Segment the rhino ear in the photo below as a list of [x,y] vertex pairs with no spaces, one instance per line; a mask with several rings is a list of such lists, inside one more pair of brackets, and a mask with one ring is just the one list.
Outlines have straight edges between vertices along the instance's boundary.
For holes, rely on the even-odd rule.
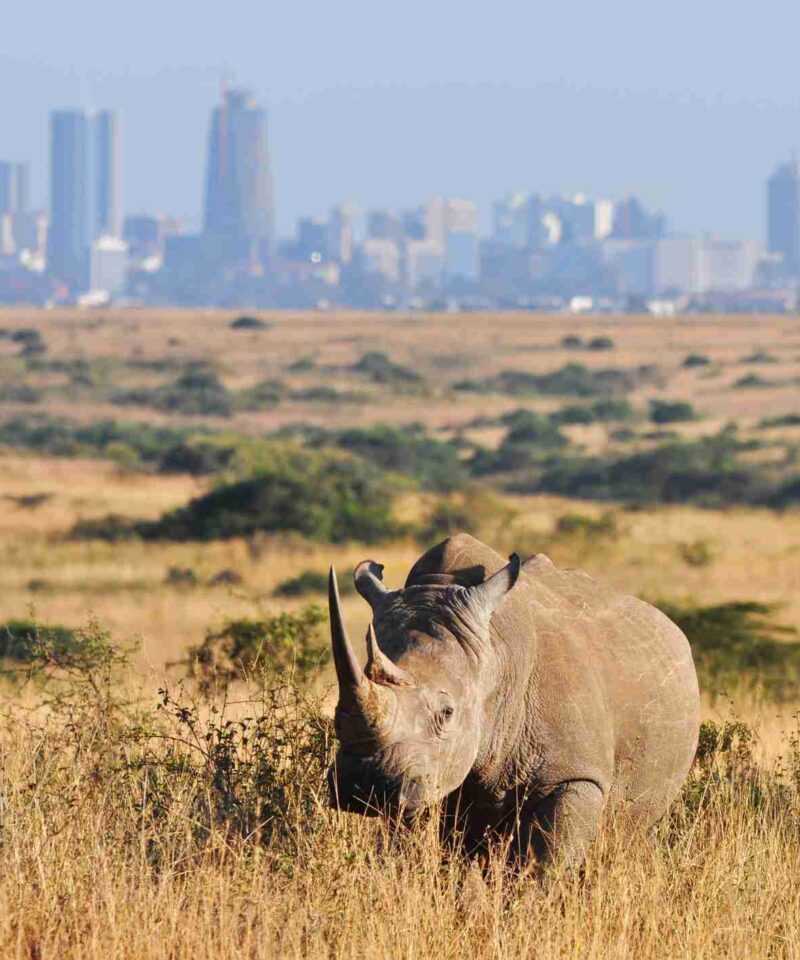
[[354,579],[356,588],[363,598],[369,603],[373,610],[378,606],[389,592],[382,581],[383,565],[371,560],[365,560],[358,565],[354,573]]
[[521,562],[518,554],[512,553],[506,566],[496,573],[477,585],[467,588],[467,603],[472,611],[488,623],[494,611],[517,581],[521,567]]

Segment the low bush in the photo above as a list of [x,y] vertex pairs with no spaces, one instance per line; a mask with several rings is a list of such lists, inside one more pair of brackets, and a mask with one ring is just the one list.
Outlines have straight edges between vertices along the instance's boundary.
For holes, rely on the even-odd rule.
[[511,370],[503,371],[496,376],[482,380],[461,381],[453,385],[456,390],[472,392],[497,392],[514,396],[532,395],[575,396],[589,397],[610,395],[628,392],[639,384],[661,382],[656,368],[649,366],[642,366],[627,371],[615,368],[591,369],[580,363],[570,363],[555,371],[540,374]]
[[28,620],[11,620],[0,624],[0,658],[20,663],[32,663],[39,657],[55,657],[62,656],[74,645],[76,634],[74,630],[59,625],[44,625]]
[[203,415],[229,417],[233,412],[235,405],[235,396],[220,380],[216,373],[202,362],[188,366],[174,381],[159,387],[120,391],[113,395],[112,402],[121,405],[149,406],[162,411],[193,416]]
[[[265,450],[254,474],[246,479],[222,484],[208,493],[191,501],[187,506],[167,513],[159,520],[135,523],[131,532],[144,539],[165,540],[206,540],[248,536],[257,532],[295,532],[312,539],[333,542],[352,540],[375,542],[399,535],[404,530],[392,517],[392,501],[395,488],[383,471],[359,458],[332,451],[316,451],[273,444]],[[85,537],[87,528],[84,524],[80,531]]]
[[587,345],[587,349],[595,351],[604,351],[613,349],[615,347],[615,343],[612,338],[605,336],[601,336],[590,339]]
[[568,405],[550,414],[550,418],[554,423],[566,425],[577,424],[586,424],[629,421],[635,417],[635,411],[628,401],[623,399],[600,399],[591,404]]
[[42,391],[38,388],[23,382],[5,382],[0,384],[0,403],[13,403],[32,404],[39,403],[43,397]]
[[618,523],[614,513],[607,511],[599,517],[594,517],[577,513],[570,513],[559,516],[556,521],[554,531],[555,538],[577,538],[589,541],[596,541],[606,539],[615,539],[619,533]]
[[774,417],[762,419],[758,427],[767,429],[772,428],[785,427],[800,426],[800,414],[793,413]]
[[414,371],[392,361],[384,352],[372,351],[364,354],[350,369],[354,372],[364,375],[376,383],[399,386],[418,385],[422,383],[422,377]]
[[286,388],[282,382],[272,379],[266,379],[252,387],[240,391],[235,398],[235,403],[237,408],[248,411],[256,411],[270,408],[276,406],[286,394]]
[[779,362],[776,357],[763,350],[757,350],[742,359],[742,363],[751,364],[774,364]]
[[[278,584],[274,591],[275,596],[286,598],[294,598],[301,597],[311,594],[327,594],[328,588],[328,575],[322,571],[310,569],[306,569],[296,576],[285,579]],[[340,595],[346,595],[355,592],[354,582],[349,578],[343,578],[339,584]]]
[[701,367],[705,367],[711,365],[712,361],[708,355],[693,353],[688,355],[687,355],[682,364],[684,368],[689,369]]
[[308,372],[316,368],[316,362],[312,356],[304,355],[299,358],[288,366],[287,370],[291,372]]
[[190,676],[197,680],[204,693],[210,693],[236,680],[256,682],[262,685],[277,674],[289,672],[305,677],[325,663],[330,643],[319,628],[328,618],[323,608],[310,604],[297,613],[282,613],[260,617],[230,620],[220,630],[207,632],[202,643],[189,649],[187,660]]
[[423,428],[416,425],[400,428],[382,424],[363,428],[353,428],[330,435],[323,441],[359,456],[370,463],[382,469],[413,477],[423,489],[444,493],[463,488],[468,479],[467,467],[459,458],[459,446],[453,442],[439,440],[426,434]]
[[655,448],[615,457],[581,457],[575,454],[551,456],[536,470],[514,478],[505,487],[513,492],[528,493],[546,492],[583,499],[613,500],[635,504],[658,503],[693,503],[700,506],[717,507],[729,504],[759,504],[769,506],[786,506],[794,502],[796,477],[784,479],[767,466],[741,462],[737,454],[753,446],[739,440],[734,430],[724,430],[718,434],[693,441],[670,440]]
[[343,391],[329,385],[320,385],[292,391],[289,396],[292,401],[301,402],[324,403],[357,403],[363,401],[364,394],[353,391]]
[[696,412],[690,403],[683,401],[664,401],[655,399],[650,401],[649,417],[652,423],[663,424],[692,421],[697,418]]
[[655,604],[680,627],[689,639],[701,684],[711,694],[740,684],[761,684],[767,694],[777,699],[794,698],[800,693],[800,641],[794,639],[798,635],[795,628],[776,623],[772,618],[775,606],[752,601],[744,601],[697,607],[661,602]]
[[275,326],[274,322],[265,321],[257,317],[248,315],[242,315],[229,323],[230,329],[239,331],[246,330],[264,330],[269,329]]
[[733,383],[733,387],[738,389],[759,388],[766,388],[774,385],[773,382],[762,377],[758,374],[748,374],[738,379]]

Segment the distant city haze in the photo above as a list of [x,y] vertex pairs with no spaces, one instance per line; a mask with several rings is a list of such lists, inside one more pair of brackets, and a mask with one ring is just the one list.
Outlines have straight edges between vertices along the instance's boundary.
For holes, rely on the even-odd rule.
[[160,211],[202,226],[208,116],[219,99],[220,76],[250,88],[267,110],[274,165],[277,232],[289,235],[298,216],[324,214],[334,201],[353,200],[363,206],[409,206],[430,195],[469,196],[478,202],[482,228],[488,228],[493,200],[511,190],[621,197],[634,191],[650,208],[667,210],[675,231],[703,231],[764,242],[764,180],[800,143],[798,88],[789,81],[796,60],[800,5],[772,0],[755,5],[677,0],[662,6],[632,2],[537,4],[500,0],[490,4],[410,1],[396,6],[352,2],[289,4],[155,2],[148,0],[123,5],[84,0],[63,4],[48,0],[37,5],[6,4],[0,40],[0,158],[31,163],[31,203],[43,207],[47,199],[48,112],[57,106],[117,109],[124,123],[124,211]]

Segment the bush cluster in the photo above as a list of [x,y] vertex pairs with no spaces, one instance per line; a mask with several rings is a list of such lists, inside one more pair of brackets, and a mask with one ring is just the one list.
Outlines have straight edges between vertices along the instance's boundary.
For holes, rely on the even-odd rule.
[[464,380],[453,385],[455,390],[483,393],[494,392],[515,396],[536,395],[592,397],[625,393],[644,383],[657,383],[660,379],[657,369],[646,365],[628,370],[613,368],[591,369],[580,363],[570,363],[557,370],[542,374],[511,370],[502,371],[496,376],[481,380]]

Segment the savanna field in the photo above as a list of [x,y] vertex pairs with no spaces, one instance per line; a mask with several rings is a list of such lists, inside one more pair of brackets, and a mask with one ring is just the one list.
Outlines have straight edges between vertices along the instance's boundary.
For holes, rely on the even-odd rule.
[[[239,312],[6,310],[0,321],[0,957],[17,958],[497,958],[800,957],[800,321],[792,317],[590,318],[513,314],[244,314]],[[439,845],[435,815],[411,830],[329,811],[324,773],[335,748],[324,575],[332,562],[339,572],[345,617],[362,656],[369,609],[351,587],[352,568],[367,556],[385,564],[385,582],[396,588],[425,548],[464,529],[503,552],[544,553],[663,608],[687,632],[698,666],[705,716],[697,759],[680,799],[657,828],[636,834],[607,823],[581,875],[563,875],[544,887],[534,876],[509,870],[499,847],[482,872]]]

